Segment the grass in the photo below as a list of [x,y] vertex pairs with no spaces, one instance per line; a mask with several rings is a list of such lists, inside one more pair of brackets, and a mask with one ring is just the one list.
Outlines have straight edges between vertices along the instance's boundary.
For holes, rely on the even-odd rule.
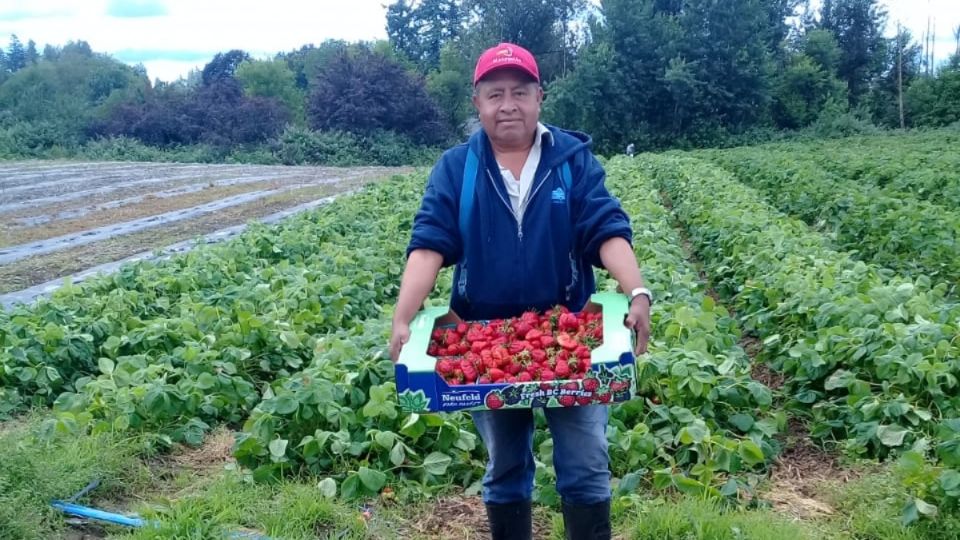
[[793,522],[785,517],[766,509],[749,509],[726,507],[719,503],[690,497],[683,497],[675,499],[659,498],[654,499],[626,498],[619,501],[614,508],[615,527],[626,540],[688,540],[699,539],[722,540],[772,539],[795,540],[820,538],[811,533],[809,525]]
[[292,482],[275,485],[252,484],[237,473],[227,473],[199,492],[177,500],[157,503],[142,513],[144,517],[155,522],[155,526],[130,531],[115,537],[133,540],[199,539],[227,538],[230,533],[251,532],[288,540],[323,538],[352,539],[371,538],[363,516],[359,509],[342,502],[324,499],[315,485]]
[[[84,436],[47,443],[38,440],[32,436],[39,422],[39,416],[30,416],[0,431],[0,536],[6,540],[34,540],[54,538],[63,530],[63,516],[48,506],[51,500],[68,498],[95,479],[101,479],[101,484],[93,494],[101,498],[92,500],[108,507],[132,493],[145,488],[148,484],[149,474],[137,457],[142,448],[136,439],[110,434],[95,436]],[[83,498],[80,502],[90,502],[91,498]]]
[[827,532],[834,534],[826,538],[869,540],[955,540],[960,537],[960,515],[954,514],[941,515],[937,520],[924,519],[909,527],[903,527],[900,522],[901,512],[907,501],[907,497],[893,467],[888,466],[879,472],[861,478],[842,486],[825,486],[825,497],[837,511],[836,516],[827,522]]

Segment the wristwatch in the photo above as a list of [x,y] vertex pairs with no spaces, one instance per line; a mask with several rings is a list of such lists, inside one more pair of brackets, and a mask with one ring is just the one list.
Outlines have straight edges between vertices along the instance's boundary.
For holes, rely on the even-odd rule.
[[632,302],[639,296],[644,296],[648,299],[648,303],[652,306],[654,302],[652,292],[647,288],[643,287],[639,287],[630,291],[629,298],[629,305],[632,305]]

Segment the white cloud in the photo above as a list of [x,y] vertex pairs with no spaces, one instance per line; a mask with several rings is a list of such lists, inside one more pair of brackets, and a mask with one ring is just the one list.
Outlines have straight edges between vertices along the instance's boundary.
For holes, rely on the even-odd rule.
[[[349,2],[337,0],[273,0],[269,2],[249,0],[167,0],[162,3],[166,14],[147,17],[118,18],[109,16],[107,0],[86,0],[82,3],[63,0],[4,0],[4,6],[0,8],[0,46],[5,46],[11,34],[17,34],[22,42],[32,38],[40,46],[47,44],[62,45],[68,41],[86,40],[95,51],[113,54],[122,51],[150,51],[143,61],[150,77],[171,80],[186,74],[192,67],[202,67],[216,53],[238,48],[260,58],[330,39],[341,39],[349,41],[382,39],[386,38],[384,0],[353,0]],[[204,59],[183,60],[184,54],[209,53]],[[169,51],[168,58],[157,58],[157,51]],[[16,20],[4,20],[4,14],[17,14]],[[135,64],[138,60],[125,54],[124,61]],[[36,17],[23,17],[34,12]]]
[[936,39],[934,50],[935,56],[938,63],[946,60],[950,55],[956,51],[956,43],[953,33],[960,23],[960,1],[954,0],[887,0],[888,18],[888,34],[894,36],[898,22],[910,30],[915,40],[919,42],[927,30],[929,20],[931,30]]

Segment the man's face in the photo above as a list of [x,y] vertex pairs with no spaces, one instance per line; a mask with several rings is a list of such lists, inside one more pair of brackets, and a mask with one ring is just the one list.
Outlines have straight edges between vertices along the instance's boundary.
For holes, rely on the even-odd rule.
[[531,143],[537,126],[543,96],[543,92],[539,85],[524,73],[513,69],[500,69],[490,74],[477,84],[473,102],[478,112],[480,121],[484,130],[493,143],[501,147],[525,147]]

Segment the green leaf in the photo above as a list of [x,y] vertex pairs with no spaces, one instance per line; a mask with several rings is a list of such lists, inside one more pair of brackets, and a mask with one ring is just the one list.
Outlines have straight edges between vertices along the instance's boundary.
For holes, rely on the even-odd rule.
[[285,395],[278,397],[273,400],[274,412],[281,415],[288,415],[295,412],[299,409],[300,404],[292,395]]
[[336,496],[337,487],[336,482],[333,478],[328,477],[318,482],[317,487],[321,494],[325,498],[332,498]]
[[98,361],[98,366],[101,373],[108,375],[112,374],[115,368],[115,364],[113,360],[108,358],[102,357]]
[[702,420],[696,420],[695,422],[681,429],[676,437],[681,443],[686,444],[700,443],[709,435],[709,431]]
[[620,481],[617,488],[618,494],[625,495],[635,492],[638,488],[643,474],[636,472],[632,472],[625,475]]
[[206,372],[200,374],[197,378],[195,382],[195,386],[199,389],[204,390],[208,390],[216,386],[216,377],[210,373]]
[[438,452],[433,452],[424,459],[423,466],[424,468],[429,474],[437,476],[444,474],[452,461],[451,457],[445,454]]
[[403,444],[398,441],[394,446],[389,455],[389,459],[393,465],[398,467],[402,465],[406,459],[406,455]]
[[704,489],[704,484],[694,479],[681,474],[675,474],[673,477],[673,484],[682,492],[691,495],[695,495],[703,493]]
[[741,413],[739,413],[730,417],[729,420],[736,428],[742,432],[746,433],[752,428],[755,422],[753,417],[749,415]]
[[949,497],[960,498],[960,471],[952,469],[946,469],[939,475],[938,482],[943,490]]
[[358,471],[359,478],[365,488],[370,491],[376,493],[386,484],[386,475],[382,472],[365,467],[361,467]]
[[935,517],[939,511],[936,505],[930,504],[926,502],[921,499],[917,498],[915,501],[916,507],[919,513],[926,516],[931,517]]
[[905,437],[909,430],[898,425],[880,425],[877,430],[877,437],[885,446],[896,447],[902,445]]
[[382,431],[377,433],[374,437],[375,442],[380,446],[386,449],[393,448],[396,436],[393,432],[387,431]]
[[721,494],[727,497],[733,497],[738,494],[739,488],[737,481],[733,478],[729,478],[721,489]]
[[738,453],[744,461],[751,465],[759,464],[764,462],[764,455],[761,448],[754,441],[746,439],[739,442]]
[[360,489],[361,485],[359,476],[355,473],[350,473],[341,486],[341,494],[344,498],[349,500],[356,499],[360,494]]
[[838,389],[845,388],[851,384],[855,379],[855,375],[851,372],[846,370],[840,369],[833,373],[824,383],[824,389],[828,391]]
[[272,439],[268,445],[270,453],[273,458],[283,458],[285,455],[288,442],[286,439]]

